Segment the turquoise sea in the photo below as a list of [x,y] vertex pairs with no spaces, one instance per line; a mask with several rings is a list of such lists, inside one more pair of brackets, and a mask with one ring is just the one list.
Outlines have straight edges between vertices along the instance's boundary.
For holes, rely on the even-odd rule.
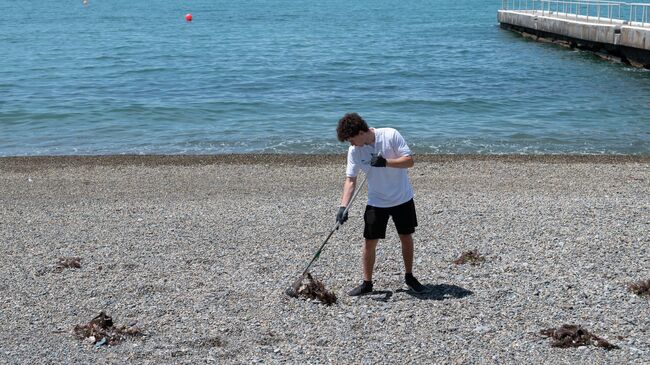
[[[368,0],[346,1],[247,0],[145,1],[109,0],[27,2],[0,0],[0,156],[27,155],[286,153],[343,153],[347,147],[335,139],[335,122],[347,111],[357,111],[374,127],[392,126],[400,130],[416,153],[542,154],[650,154],[650,72],[602,60],[590,54],[528,40],[499,28],[496,18],[500,0]],[[192,23],[184,20],[187,13],[194,15]]]

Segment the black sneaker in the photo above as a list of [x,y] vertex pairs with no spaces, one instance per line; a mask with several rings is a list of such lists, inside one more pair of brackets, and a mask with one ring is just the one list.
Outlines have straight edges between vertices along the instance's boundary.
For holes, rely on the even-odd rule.
[[405,277],[405,282],[406,284],[413,292],[418,293],[423,293],[427,291],[427,288],[423,285],[411,274],[406,274]]
[[372,288],[372,282],[364,281],[362,284],[356,287],[350,291],[348,293],[349,296],[358,296],[366,294],[372,293],[373,289]]

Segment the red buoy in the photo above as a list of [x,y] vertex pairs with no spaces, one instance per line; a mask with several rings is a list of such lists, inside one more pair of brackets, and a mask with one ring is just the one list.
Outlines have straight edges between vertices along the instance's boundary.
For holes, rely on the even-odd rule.
[[192,20],[192,14],[190,13],[186,14],[185,17],[186,21],[191,22]]

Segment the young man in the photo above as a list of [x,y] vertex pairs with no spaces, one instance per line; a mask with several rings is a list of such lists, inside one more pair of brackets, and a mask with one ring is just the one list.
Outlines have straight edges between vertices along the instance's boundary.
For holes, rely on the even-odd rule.
[[372,276],[375,260],[376,247],[379,240],[385,238],[388,219],[392,218],[400,238],[405,269],[405,283],[414,291],[420,293],[427,289],[412,275],[413,257],[413,242],[412,235],[417,225],[417,220],[413,197],[413,190],[408,178],[407,169],[414,165],[411,151],[398,131],[391,128],[369,128],[365,121],[356,113],[348,113],[338,121],[337,136],[339,141],[350,143],[347,160],[346,178],[344,184],[340,207],[336,216],[337,223],[343,224],[348,218],[344,211],[354,193],[359,171],[363,170],[367,174],[368,188],[368,202],[364,216],[364,244],[362,249],[363,283],[349,292],[352,297],[372,292]]

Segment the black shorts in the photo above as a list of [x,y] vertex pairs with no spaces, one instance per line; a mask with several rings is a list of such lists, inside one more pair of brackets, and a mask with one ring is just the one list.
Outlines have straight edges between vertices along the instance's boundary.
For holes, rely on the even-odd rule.
[[365,227],[364,230],[364,238],[369,239],[381,239],[385,238],[386,230],[389,217],[392,217],[394,223],[398,234],[410,234],[414,233],[417,222],[416,212],[413,198],[407,202],[393,207],[383,208],[367,205],[364,216]]

